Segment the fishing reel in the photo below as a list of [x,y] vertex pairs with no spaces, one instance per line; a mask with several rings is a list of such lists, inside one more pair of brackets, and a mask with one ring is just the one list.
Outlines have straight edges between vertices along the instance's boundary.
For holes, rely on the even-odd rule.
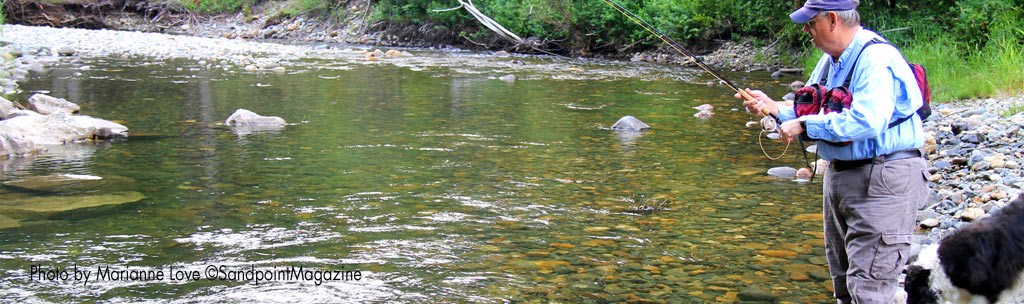
[[764,116],[760,121],[760,126],[761,124],[762,131],[769,132],[774,132],[778,131],[778,123],[776,119],[772,116]]

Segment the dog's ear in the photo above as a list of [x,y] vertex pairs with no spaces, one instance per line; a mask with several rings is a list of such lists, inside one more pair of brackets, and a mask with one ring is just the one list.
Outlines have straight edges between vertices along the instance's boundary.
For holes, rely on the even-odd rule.
[[904,289],[907,294],[907,304],[933,304],[938,303],[938,295],[931,287],[931,269],[926,269],[919,265],[912,265],[907,268],[907,275],[904,284]]

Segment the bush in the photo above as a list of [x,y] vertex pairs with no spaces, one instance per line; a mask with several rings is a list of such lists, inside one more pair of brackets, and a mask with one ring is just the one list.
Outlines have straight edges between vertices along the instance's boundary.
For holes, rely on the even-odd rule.
[[187,9],[203,13],[216,13],[240,11],[245,7],[251,6],[253,0],[190,0],[182,2]]

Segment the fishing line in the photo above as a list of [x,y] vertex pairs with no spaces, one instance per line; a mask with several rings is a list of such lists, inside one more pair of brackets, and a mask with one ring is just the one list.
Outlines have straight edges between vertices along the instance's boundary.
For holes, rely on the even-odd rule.
[[[757,100],[744,90],[742,90],[697,58],[697,56],[683,47],[678,43],[621,5],[611,0],[601,0],[650,33],[657,37],[677,52],[689,58],[700,68],[710,74],[746,100],[752,101]],[[761,135],[759,135],[758,142],[761,149],[765,156],[772,160],[780,159],[788,150],[790,143],[787,143],[785,150],[779,156],[775,157],[770,156],[765,150],[760,138],[767,132],[776,132],[781,122],[779,118],[765,109],[762,109],[761,113],[763,117],[760,122],[762,129]]]
[[657,37],[679,53],[691,59],[699,67],[710,74],[714,77],[722,82],[728,87],[734,91],[741,94],[744,99],[750,100],[754,100],[754,98],[736,86],[700,60],[691,52],[684,48],[678,43],[646,22],[644,21],[621,5],[610,0],[602,0],[627,17],[635,23]]

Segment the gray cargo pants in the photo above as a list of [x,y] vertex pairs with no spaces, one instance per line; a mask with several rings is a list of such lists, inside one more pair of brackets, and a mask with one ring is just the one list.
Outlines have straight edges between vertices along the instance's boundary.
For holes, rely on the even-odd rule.
[[926,178],[926,162],[922,157],[886,161],[876,160],[872,163],[838,172],[833,167],[826,171],[823,182],[823,205],[826,252],[836,297],[842,303],[892,303],[898,284],[897,279],[907,261],[916,219],[916,213],[926,201],[928,188]]

